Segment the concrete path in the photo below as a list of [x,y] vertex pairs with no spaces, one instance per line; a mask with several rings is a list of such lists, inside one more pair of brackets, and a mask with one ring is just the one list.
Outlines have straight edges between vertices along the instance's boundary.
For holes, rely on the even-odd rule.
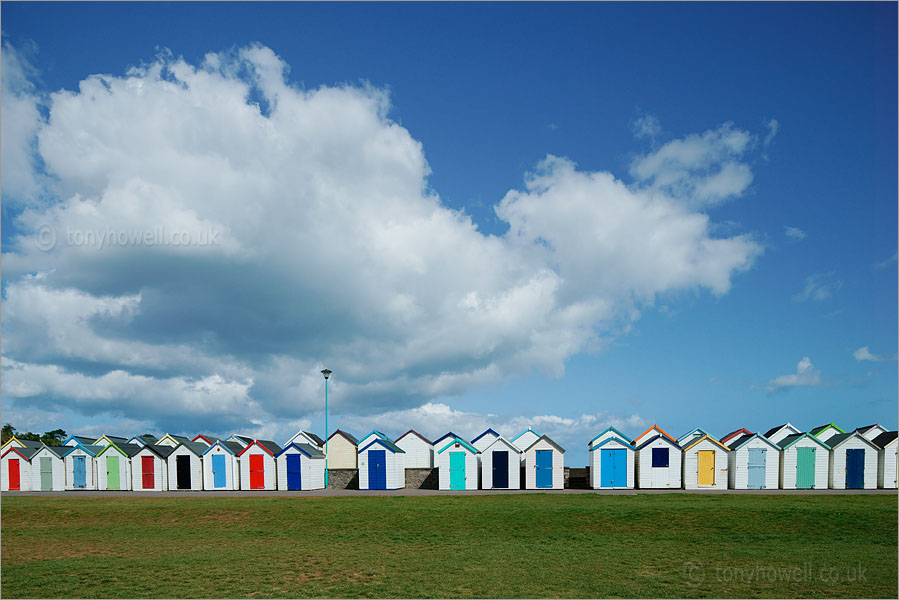
[[370,496],[416,496],[449,495],[468,496],[522,494],[547,494],[556,495],[579,494],[615,495],[660,494],[706,494],[749,495],[812,495],[817,494],[840,495],[876,494],[897,496],[897,490],[889,489],[841,490],[836,489],[814,490],[667,490],[658,489],[614,490],[573,489],[555,490],[484,490],[456,491],[413,489],[391,490],[343,490],[285,491],[281,490],[275,491],[171,491],[162,492],[142,491],[95,491],[85,490],[58,492],[2,492],[1,497],[14,496],[63,497],[126,497],[130,498],[153,497],[191,498],[214,497],[347,497]]

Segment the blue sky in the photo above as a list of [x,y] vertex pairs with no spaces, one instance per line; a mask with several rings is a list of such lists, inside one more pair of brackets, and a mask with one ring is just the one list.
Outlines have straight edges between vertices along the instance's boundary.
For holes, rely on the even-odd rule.
[[[569,466],[586,464],[586,441],[611,424],[634,436],[654,423],[677,435],[698,426],[720,435],[741,427],[763,431],[788,420],[804,429],[832,421],[845,428],[876,422],[897,427],[896,4],[476,4],[4,3],[3,16],[3,422],[42,432],[60,426],[73,433],[244,433],[281,440],[302,426],[323,432],[321,367],[333,368],[329,425],[359,433],[376,426],[396,437],[411,427],[436,438],[450,428],[472,438],[489,425],[512,436],[528,425],[566,445]],[[189,236],[191,244],[109,244],[118,235]]]

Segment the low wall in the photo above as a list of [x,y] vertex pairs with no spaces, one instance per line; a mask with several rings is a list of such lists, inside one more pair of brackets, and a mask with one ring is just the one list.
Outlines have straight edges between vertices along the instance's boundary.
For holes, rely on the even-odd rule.
[[359,489],[358,469],[328,469],[328,489]]
[[417,468],[413,469],[407,468],[405,471],[405,485],[406,489],[438,489],[439,485],[439,472],[437,468]]

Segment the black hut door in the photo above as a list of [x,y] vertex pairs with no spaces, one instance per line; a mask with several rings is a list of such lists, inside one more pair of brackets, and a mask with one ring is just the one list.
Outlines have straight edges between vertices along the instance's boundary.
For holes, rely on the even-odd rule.
[[185,455],[180,455],[176,457],[177,481],[177,489],[191,489],[190,457]]

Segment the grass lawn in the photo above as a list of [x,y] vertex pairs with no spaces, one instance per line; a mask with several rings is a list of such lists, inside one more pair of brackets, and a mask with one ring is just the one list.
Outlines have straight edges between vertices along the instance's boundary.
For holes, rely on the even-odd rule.
[[897,498],[892,495],[650,495],[620,496],[529,494],[493,496],[347,497],[314,498],[188,498],[4,497],[2,501],[2,597],[173,597],[695,597],[897,597]]

